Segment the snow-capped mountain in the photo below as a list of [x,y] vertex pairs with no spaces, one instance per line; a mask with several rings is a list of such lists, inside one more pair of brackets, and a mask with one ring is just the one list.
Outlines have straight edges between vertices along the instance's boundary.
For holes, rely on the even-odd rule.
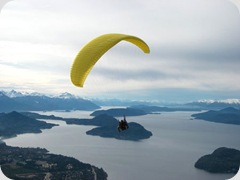
[[223,100],[200,100],[195,102],[189,103],[188,102],[187,106],[191,106],[198,107],[205,109],[220,109],[230,107],[240,108],[240,99],[225,99]]
[[215,103],[219,103],[234,104],[240,104],[240,99],[227,99],[223,100],[200,100],[196,102],[209,104]]
[[56,97],[59,97],[57,98],[68,99],[74,99],[78,98],[74,95],[67,92],[65,92],[63,93]]
[[3,94],[9,97],[10,98],[22,97],[27,96],[43,96],[50,97],[59,98],[66,99],[70,99],[75,98],[73,99],[79,98],[74,95],[67,92],[65,92],[59,95],[47,95],[42,93],[36,92],[23,92],[25,91],[20,92],[18,91],[12,90],[10,91],[0,91]]
[[40,111],[61,110],[94,110],[100,108],[99,106],[88,100],[77,97],[71,94],[66,92],[61,94],[58,96],[54,96],[46,95],[39,93],[36,92],[32,93],[18,92],[14,90],[8,92],[4,91],[0,91],[0,112],[17,111]]
[[26,92],[22,91],[24,92],[20,92],[13,90],[9,91],[1,91],[3,94],[11,98],[21,97],[26,96],[45,96],[43,94],[36,92],[28,93],[30,92]]
[[11,98],[16,97],[20,97],[24,95],[20,92],[14,91],[16,90],[12,90],[8,92],[4,91],[2,91],[2,93]]

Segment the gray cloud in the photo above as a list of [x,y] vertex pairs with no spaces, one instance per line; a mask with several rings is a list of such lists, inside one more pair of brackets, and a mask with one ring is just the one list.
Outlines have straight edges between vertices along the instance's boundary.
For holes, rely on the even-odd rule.
[[9,2],[13,0],[1,0],[0,3],[0,14],[1,12],[1,11],[4,6],[5,5]]

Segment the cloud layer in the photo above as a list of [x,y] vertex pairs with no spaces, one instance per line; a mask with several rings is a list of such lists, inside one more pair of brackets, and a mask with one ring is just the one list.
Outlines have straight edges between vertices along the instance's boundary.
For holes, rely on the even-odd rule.
[[[169,97],[175,93],[186,96],[184,92],[194,91],[192,98],[210,94],[219,94],[219,98],[223,97],[236,98],[236,92],[240,90],[240,86],[238,82],[240,75],[239,69],[240,65],[240,16],[237,7],[228,0],[155,0],[143,1],[131,0],[126,2],[109,0],[99,1],[92,0],[86,1],[80,0],[41,0],[20,0],[9,2],[2,11],[0,17],[0,78],[1,87],[6,89],[11,88],[40,91],[46,93],[56,93],[67,91],[84,96],[100,96],[125,97],[153,99],[163,98],[164,94],[158,95],[160,91]],[[149,44],[151,51],[149,55],[144,54],[137,48],[126,42],[121,42],[104,55],[91,72],[85,83],[85,87],[81,89],[74,87],[70,81],[69,73],[73,59],[82,46],[95,37],[110,32],[131,34],[139,37]]]

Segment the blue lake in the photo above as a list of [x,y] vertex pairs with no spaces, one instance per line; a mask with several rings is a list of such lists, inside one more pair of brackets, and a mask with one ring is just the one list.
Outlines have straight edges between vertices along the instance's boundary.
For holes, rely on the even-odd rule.
[[[154,135],[149,139],[143,140],[139,142],[118,140],[109,138],[104,138],[86,135],[86,131],[93,128],[93,126],[66,125],[64,121],[58,121],[48,120],[48,122],[55,123],[60,125],[49,130],[45,130],[40,134],[24,134],[4,141],[9,145],[24,147],[39,147],[48,149],[52,153],[61,154],[77,158],[83,162],[89,163],[98,167],[102,167],[109,175],[109,180],[147,180],[216,180],[223,180],[232,178],[233,174],[213,174],[200,170],[194,168],[194,164],[201,156],[211,153],[216,149],[220,147],[226,147],[240,149],[240,126],[214,123],[198,120],[192,120],[191,115],[195,112],[172,112],[168,113],[155,114],[133,117],[127,117],[127,120],[136,122],[142,125]],[[89,113],[85,111],[57,112],[54,111],[50,112],[37,112],[43,114],[53,114],[57,116],[65,117],[90,118]]]

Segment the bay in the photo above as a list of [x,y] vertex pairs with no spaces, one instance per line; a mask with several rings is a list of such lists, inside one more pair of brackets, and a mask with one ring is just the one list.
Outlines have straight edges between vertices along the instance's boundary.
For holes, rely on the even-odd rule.
[[[56,123],[60,125],[51,129],[45,130],[39,134],[25,134],[9,139],[4,140],[8,145],[24,147],[39,147],[48,149],[52,153],[74,157],[84,162],[101,167],[109,174],[109,180],[130,180],[134,179],[139,180],[197,180],[223,180],[232,178],[233,174],[213,174],[194,168],[194,164],[201,156],[211,153],[216,149],[220,147],[226,147],[240,149],[240,126],[214,123],[200,120],[192,120],[191,115],[195,112],[167,112],[165,113],[144,115],[146,116],[126,117],[129,122],[133,121],[142,125],[154,134],[151,138],[137,142],[112,139],[86,135],[86,131],[95,127],[89,126],[67,125],[64,121],[47,120],[47,122]],[[84,111],[75,111],[67,112],[54,111],[50,112],[37,112],[42,114],[59,116],[63,117],[90,118],[90,112]]]

